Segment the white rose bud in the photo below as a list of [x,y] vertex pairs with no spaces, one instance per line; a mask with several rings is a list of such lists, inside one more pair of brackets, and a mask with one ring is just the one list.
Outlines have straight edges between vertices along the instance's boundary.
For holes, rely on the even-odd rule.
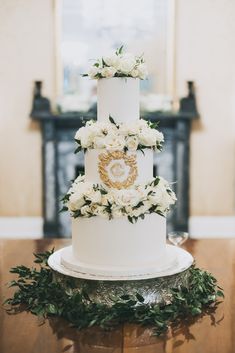
[[114,149],[118,150],[122,150],[123,149],[125,145],[125,141],[123,137],[121,136],[111,136],[107,135],[104,139],[105,147],[106,148],[110,150],[114,150]]
[[104,138],[102,137],[94,137],[93,142],[94,148],[99,149],[101,149],[105,147],[104,140]]
[[137,150],[138,144],[138,138],[135,136],[130,136],[128,137],[127,137],[126,141],[126,145],[128,149],[128,150],[135,151]]
[[113,67],[117,70],[119,69],[120,61],[120,56],[118,56],[115,54],[113,55],[111,55],[103,58],[103,59],[106,64],[107,65]]
[[156,144],[156,136],[155,131],[154,129],[146,128],[147,129],[143,129],[139,134],[139,139],[141,144],[145,146],[155,146]]
[[80,194],[78,195],[75,193],[71,195],[68,202],[68,207],[70,211],[75,211],[81,208],[85,203],[85,201],[82,195]]
[[110,78],[114,76],[117,70],[113,67],[105,67],[101,70],[101,74],[103,78]]
[[90,215],[88,214],[92,211],[91,210],[89,205],[86,205],[82,207],[81,210],[81,214],[86,217]]
[[98,67],[94,66],[91,66],[93,67],[89,70],[88,75],[91,79],[96,79],[96,75],[100,73],[100,69]]
[[118,207],[117,206],[113,206],[112,209],[112,216],[115,218],[120,218],[123,214],[122,215],[122,210]]
[[145,63],[143,63],[138,66],[139,78],[142,79],[146,79],[146,78],[148,74],[147,67]]
[[96,190],[90,190],[85,194],[86,198],[87,199],[89,200],[93,203],[100,203],[101,201],[101,194],[99,190],[95,191]]
[[131,74],[132,77],[137,78],[139,76],[139,72],[138,69],[133,69],[130,74]]
[[129,74],[134,68],[134,67],[136,64],[136,60],[134,56],[130,54],[126,54],[122,56],[120,61],[119,70],[120,71],[125,74]]

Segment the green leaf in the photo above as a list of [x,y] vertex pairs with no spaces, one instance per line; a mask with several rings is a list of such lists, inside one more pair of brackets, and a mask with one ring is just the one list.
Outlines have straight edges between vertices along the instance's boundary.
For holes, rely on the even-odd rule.
[[216,292],[217,296],[222,297],[224,297],[224,293],[220,290],[219,290]]
[[58,311],[55,305],[53,304],[48,304],[47,308],[47,312],[51,314],[57,314],[57,310]]
[[130,296],[126,294],[127,295],[122,295],[120,298],[125,301],[130,300]]
[[67,206],[63,206],[59,211],[60,213],[63,212],[68,211],[68,207]]
[[137,300],[142,303],[146,300],[142,297],[144,296],[141,296],[138,292],[136,295]]
[[122,54],[124,46],[123,44],[119,49],[118,52],[120,54]]
[[192,315],[196,315],[201,314],[201,309],[197,307],[194,307],[194,309],[193,307],[191,311]]
[[119,125],[115,122],[111,115],[109,115],[109,121],[113,124],[119,129]]
[[[53,253],[54,249],[53,250],[35,254],[35,262],[39,264],[38,268],[29,268],[23,265],[17,266],[11,269],[11,273],[17,274],[18,278],[13,280],[8,284],[15,289],[12,298],[5,299],[5,305],[7,305],[7,311],[14,313],[16,310],[24,308],[32,313],[36,315],[45,317],[53,315],[63,318],[79,329],[81,329],[95,325],[104,328],[109,328],[126,322],[138,324],[154,326],[157,336],[166,331],[169,326],[178,328],[182,319],[191,318],[191,315],[195,316],[200,315],[209,315],[214,322],[213,311],[219,304],[218,297],[223,297],[223,290],[218,286],[215,278],[208,272],[194,267],[193,265],[189,270],[187,287],[179,284],[169,292],[170,298],[170,304],[156,304],[152,305],[144,303],[144,297],[138,293],[134,295],[125,294],[119,297],[112,298],[111,295],[109,305],[98,303],[91,297],[87,294],[88,290],[87,284],[78,291],[76,283],[73,279],[68,278],[63,281],[56,279],[47,262],[49,256]],[[212,308],[211,303],[215,303]],[[134,216],[132,221],[136,220]]]

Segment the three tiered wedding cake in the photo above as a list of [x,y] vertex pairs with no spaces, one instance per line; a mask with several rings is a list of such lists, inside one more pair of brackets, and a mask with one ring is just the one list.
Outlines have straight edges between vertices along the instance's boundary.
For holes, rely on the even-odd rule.
[[139,79],[144,79],[147,73],[143,57],[135,57],[129,54],[123,54],[121,47],[114,55],[96,62],[89,73],[90,78],[98,78],[98,112],[97,121],[88,121],[76,134],[77,151],[85,150],[85,176],[78,176],[64,199],[64,208],[70,211],[72,217],[72,246],[64,249],[61,254],[61,264],[71,270],[94,275],[114,276],[148,274],[168,268],[176,260],[166,243],[166,215],[170,206],[175,203],[176,198],[167,181],[160,177],[153,177],[153,152],[161,150],[164,139],[162,134],[157,130],[155,125],[139,118]]

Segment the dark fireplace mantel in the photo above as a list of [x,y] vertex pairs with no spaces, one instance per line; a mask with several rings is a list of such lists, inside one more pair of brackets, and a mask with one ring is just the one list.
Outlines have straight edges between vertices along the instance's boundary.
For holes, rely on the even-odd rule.
[[[83,154],[74,155],[75,146],[74,137],[76,130],[83,125],[83,120],[96,119],[96,113],[92,112],[84,114],[79,112],[63,114],[52,114],[49,100],[41,95],[41,90],[42,82],[36,81],[35,85],[31,118],[38,121],[41,127],[42,137],[43,195],[44,237],[69,237],[71,232],[69,215],[66,213],[60,213],[62,196],[66,193],[70,185],[70,181],[75,178],[79,171],[83,171]],[[178,200],[176,205],[168,218],[168,231],[173,229],[187,231],[188,229],[189,207],[189,184],[190,180],[189,171],[189,140],[192,120],[198,118],[193,83],[188,81],[188,96],[182,99],[180,103],[180,110],[176,113],[171,112],[167,113],[158,112],[142,114],[142,117],[148,120],[159,122],[159,130],[164,133],[165,141],[163,150],[160,154],[156,154],[154,160],[154,172],[162,176],[170,182],[174,183],[172,186],[176,193]]]

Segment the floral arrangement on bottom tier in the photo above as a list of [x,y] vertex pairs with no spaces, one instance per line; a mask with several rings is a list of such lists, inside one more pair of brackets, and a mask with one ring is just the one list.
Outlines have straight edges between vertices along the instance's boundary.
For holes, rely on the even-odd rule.
[[10,286],[17,288],[13,296],[5,301],[5,305],[9,305],[7,310],[14,313],[23,309],[29,311],[33,314],[46,318],[47,317],[55,316],[64,318],[76,328],[81,329],[93,326],[99,326],[103,328],[108,328],[125,323],[133,323],[143,325],[150,325],[155,327],[156,334],[160,334],[167,330],[169,326],[179,326],[182,321],[200,315],[207,314],[212,315],[208,310],[212,307],[216,308],[218,301],[218,297],[223,297],[223,291],[217,284],[216,280],[209,272],[193,267],[190,268],[190,274],[187,288],[183,286],[172,289],[169,301],[161,304],[148,304],[144,303],[144,299],[140,294],[130,295],[126,294],[118,298],[114,298],[112,305],[108,305],[97,303],[91,300],[87,292],[75,290],[76,286],[72,277],[65,277],[66,284],[56,281],[53,272],[48,265],[47,260],[54,250],[39,254],[35,254],[36,260],[34,262],[40,265],[40,269],[26,267],[21,265],[11,269],[11,273],[18,274],[18,279],[11,281]]
[[161,177],[157,177],[146,184],[137,184],[127,189],[106,189],[103,185],[86,182],[84,176],[78,176],[70,189],[63,199],[63,210],[69,210],[73,218],[100,216],[107,219],[118,218],[124,216],[132,223],[138,220],[138,218],[144,218],[146,214],[156,213],[164,217],[169,210],[170,206],[174,204],[176,200],[175,194],[170,187],[169,183]]

